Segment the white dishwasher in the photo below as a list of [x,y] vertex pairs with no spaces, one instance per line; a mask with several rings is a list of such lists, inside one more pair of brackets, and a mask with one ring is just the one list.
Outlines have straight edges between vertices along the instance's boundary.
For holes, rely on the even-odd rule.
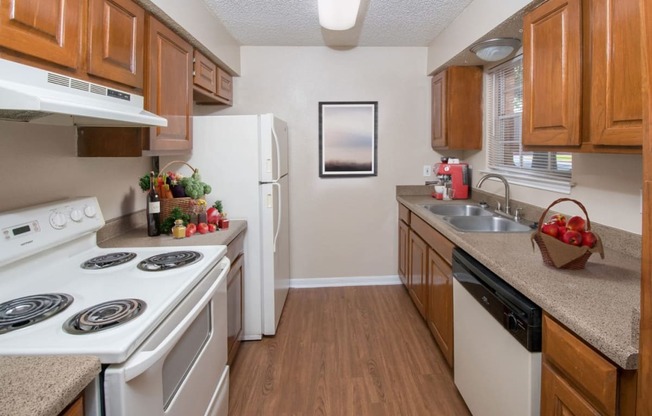
[[520,293],[468,254],[456,248],[453,254],[454,328],[454,381],[472,414],[476,416],[538,416],[540,412],[541,342],[541,308]]

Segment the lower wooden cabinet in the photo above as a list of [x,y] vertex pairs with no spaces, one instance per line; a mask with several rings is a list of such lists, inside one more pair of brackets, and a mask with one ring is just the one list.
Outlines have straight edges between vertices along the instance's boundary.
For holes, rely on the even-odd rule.
[[544,315],[543,322],[541,409],[541,416],[572,416],[595,415],[618,416],[635,416],[636,379],[636,372],[620,369],[587,344],[548,315]]
[[428,295],[426,319],[429,328],[441,350],[443,355],[451,368],[453,368],[453,279],[451,266],[436,252],[430,247],[428,253]]
[[428,290],[427,292],[428,262],[427,264],[428,248],[424,240],[410,229],[408,239],[409,264],[408,271],[408,291],[421,316],[425,318]]
[[83,395],[80,395],[77,399],[61,412],[59,416],[84,416],[85,412],[84,411],[84,404]]
[[227,256],[231,262],[230,271],[227,278],[227,363],[231,365],[237,354],[241,341],[243,327],[244,295],[244,275],[245,271],[244,262],[245,258],[244,245],[244,232],[242,232],[227,245]]
[[426,322],[443,355],[451,368],[453,367],[453,305],[452,272],[451,265],[453,244],[445,237],[420,218],[411,213],[405,206],[399,204],[399,237],[398,242],[399,264],[398,269],[399,275],[417,309]]

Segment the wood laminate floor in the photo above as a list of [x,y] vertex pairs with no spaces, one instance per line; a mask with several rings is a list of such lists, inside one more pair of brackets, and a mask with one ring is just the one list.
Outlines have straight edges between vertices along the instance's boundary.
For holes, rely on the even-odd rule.
[[276,336],[257,341],[243,342],[231,370],[229,416],[268,415],[272,416],[295,415],[443,415],[465,416],[470,414],[454,385],[451,374],[428,329],[402,285],[389,286],[295,289],[290,290]]

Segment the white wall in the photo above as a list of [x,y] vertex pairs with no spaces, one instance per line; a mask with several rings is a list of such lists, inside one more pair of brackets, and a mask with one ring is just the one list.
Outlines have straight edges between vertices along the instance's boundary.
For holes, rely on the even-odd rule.
[[457,54],[471,46],[476,41],[527,5],[533,0],[474,0],[454,21],[431,42],[428,49],[427,73],[430,74]]
[[[395,275],[397,258],[397,204],[395,198],[395,185],[423,183],[422,165],[435,163],[436,155],[429,146],[430,116],[430,82],[424,71],[427,48],[357,48],[345,51],[319,47],[242,47],[242,76],[235,80],[235,106],[218,114],[272,112],[288,122],[290,139],[290,186],[292,277],[297,278]],[[318,101],[379,101],[378,152],[378,176],[365,178],[320,179],[318,175]],[[215,108],[196,106],[196,114],[212,112]]]
[[145,208],[145,198],[138,186],[138,179],[149,170],[150,158],[77,158],[76,153],[76,128],[32,125],[14,122],[0,122],[0,166],[2,189],[0,193],[0,212],[73,196],[97,196],[105,219],[115,218]]

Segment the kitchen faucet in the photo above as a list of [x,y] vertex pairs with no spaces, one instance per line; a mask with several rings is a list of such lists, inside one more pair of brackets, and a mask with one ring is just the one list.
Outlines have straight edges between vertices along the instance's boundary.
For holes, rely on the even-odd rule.
[[[506,179],[501,175],[493,173],[488,173],[479,180],[477,184],[477,188],[480,188],[481,186],[487,178],[494,178],[498,179],[502,181],[505,187],[505,207],[503,213],[509,216],[510,215],[510,190],[509,185]],[[500,204],[497,209],[497,212],[501,213]]]

